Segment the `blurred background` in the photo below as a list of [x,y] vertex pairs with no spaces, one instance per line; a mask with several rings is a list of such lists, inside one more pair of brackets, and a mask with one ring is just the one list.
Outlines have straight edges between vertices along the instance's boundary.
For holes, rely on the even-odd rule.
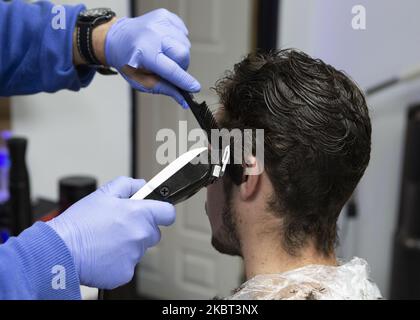
[[[217,107],[218,99],[210,89],[218,79],[247,53],[257,48],[265,50],[290,47],[300,49],[346,72],[366,91],[386,81],[393,84],[368,96],[373,129],[371,162],[350,204],[344,209],[339,222],[341,243],[337,250],[339,256],[348,259],[355,255],[366,259],[371,267],[371,276],[386,298],[420,298],[420,79],[415,77],[398,82],[398,76],[420,64],[420,18],[420,2],[416,0],[395,1],[391,0],[228,0],[89,0],[86,4],[89,8],[110,7],[120,16],[139,15],[153,9],[162,7],[179,14],[189,28],[192,47],[191,73],[201,82],[203,90],[197,97],[197,101],[206,100],[208,104]],[[90,177],[99,185],[117,176],[128,175],[150,179],[161,169],[154,158],[157,149],[156,132],[162,128],[172,128],[178,132],[178,120],[188,120],[188,128],[195,127],[194,117],[168,98],[138,94],[132,91],[122,78],[97,76],[90,87],[78,93],[64,92],[0,99],[0,129],[28,138],[27,157],[32,202],[50,204],[51,211],[75,181],[59,181],[64,177],[75,176]],[[244,280],[240,259],[219,255],[210,245],[210,227],[204,211],[205,191],[196,196],[178,206],[176,226],[163,230],[162,242],[148,253],[139,266],[135,279],[128,286],[106,293],[106,298],[203,299],[227,295]],[[364,7],[366,28],[354,28],[354,18],[362,11],[352,11],[356,5]],[[85,298],[95,297],[95,291],[84,289]],[[55,1],[59,4],[75,4],[81,1]]]

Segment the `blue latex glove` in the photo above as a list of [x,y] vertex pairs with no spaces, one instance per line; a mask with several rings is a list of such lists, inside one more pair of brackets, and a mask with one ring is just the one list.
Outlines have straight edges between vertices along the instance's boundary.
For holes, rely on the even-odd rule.
[[133,200],[127,199],[145,184],[144,180],[137,180],[130,178],[120,177],[104,186],[75,204],[59,216],[46,223],[56,231],[66,244],[74,260],[81,284],[102,289],[112,289],[128,282],[132,279],[135,267],[142,257],[147,249],[157,244],[160,240],[161,235],[158,225],[169,226],[175,221],[175,209],[171,204],[149,200]]
[[[105,55],[108,64],[116,68],[131,85],[135,89],[144,92],[167,95],[172,97],[185,108],[189,107],[175,88],[175,86],[190,92],[198,92],[201,87],[197,80],[186,72],[190,62],[190,49],[191,45],[188,39],[188,31],[182,20],[176,15],[164,9],[157,9],[139,17],[133,18],[123,18],[117,21],[110,29],[106,37],[105,48]],[[127,66],[137,69],[141,69],[154,74],[160,77],[159,81],[151,87],[147,87],[129,77],[122,69]]]

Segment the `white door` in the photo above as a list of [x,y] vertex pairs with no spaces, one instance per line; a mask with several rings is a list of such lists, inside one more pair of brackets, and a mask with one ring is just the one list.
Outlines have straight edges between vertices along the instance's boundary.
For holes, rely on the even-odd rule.
[[[205,190],[203,190],[191,199],[177,206],[177,220],[174,226],[162,230],[162,242],[156,247],[149,251],[141,262],[138,274],[138,286],[139,294],[164,299],[204,299],[229,295],[230,291],[239,285],[242,275],[242,267],[240,259],[226,256],[218,253],[212,248],[210,226],[204,209],[205,199]],[[190,39],[192,43],[192,59],[189,71],[202,83],[202,92],[195,97],[199,101],[206,100],[209,105],[215,106],[219,100],[210,89],[222,74],[251,50],[252,12],[252,0],[140,0],[138,14],[162,7],[180,15],[190,30]],[[156,162],[156,150],[161,142],[156,142],[156,132],[162,128],[171,128],[178,132],[179,120],[187,120],[189,129],[197,126],[191,112],[183,110],[167,97],[140,94],[139,99],[139,116],[138,120],[139,132],[139,176],[149,179],[163,168]],[[179,144],[186,144],[186,141],[178,141]]]

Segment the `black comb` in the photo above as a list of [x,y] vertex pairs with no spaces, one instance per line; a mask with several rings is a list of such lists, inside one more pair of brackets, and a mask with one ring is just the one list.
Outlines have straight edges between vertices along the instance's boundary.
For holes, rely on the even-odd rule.
[[211,129],[220,129],[212,113],[205,102],[199,103],[195,102],[191,94],[185,91],[181,90],[180,91],[181,94],[186,101],[195,117],[200,126],[207,134],[209,142],[211,138]]

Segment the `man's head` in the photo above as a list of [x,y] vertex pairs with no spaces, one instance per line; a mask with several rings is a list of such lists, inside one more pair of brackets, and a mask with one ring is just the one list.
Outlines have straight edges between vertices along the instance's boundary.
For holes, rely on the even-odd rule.
[[222,107],[218,110],[217,118],[222,128],[264,129],[264,171],[261,175],[244,177],[242,184],[235,184],[228,174],[215,184],[208,187],[207,210],[212,227],[214,247],[221,252],[231,254],[241,254],[241,245],[248,233],[256,232],[277,237],[283,249],[291,255],[299,255],[299,250],[311,244],[320,254],[327,255],[333,253],[337,238],[336,222],[341,209],[352,193],[368,165],[371,145],[371,126],[365,98],[356,84],[343,73],[317,59],[313,59],[304,53],[292,50],[282,50],[266,54],[252,54],[236,65],[233,70],[217,83],[216,90],[220,98]]

